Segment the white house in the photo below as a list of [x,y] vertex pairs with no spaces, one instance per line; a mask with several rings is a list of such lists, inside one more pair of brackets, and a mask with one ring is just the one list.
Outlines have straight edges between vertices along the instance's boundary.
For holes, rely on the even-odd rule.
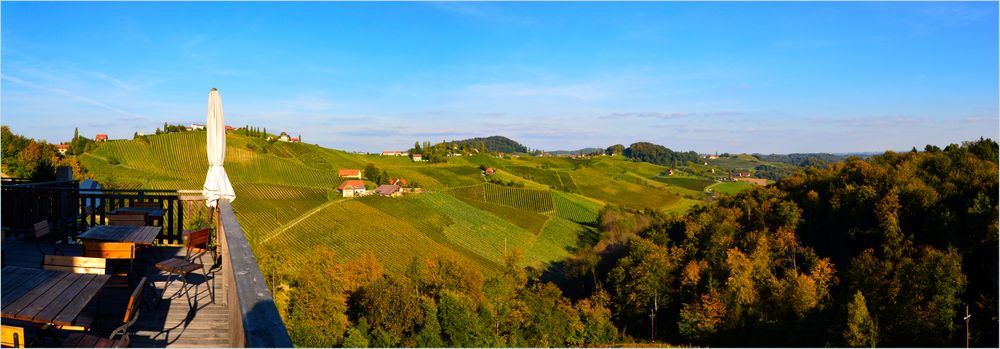
[[338,190],[341,191],[343,197],[349,197],[362,196],[366,194],[366,190],[364,182],[360,180],[345,180],[338,188]]

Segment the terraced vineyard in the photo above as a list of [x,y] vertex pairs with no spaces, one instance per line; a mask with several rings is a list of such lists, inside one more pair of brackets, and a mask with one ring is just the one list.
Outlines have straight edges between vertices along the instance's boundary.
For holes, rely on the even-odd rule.
[[[488,269],[497,268],[503,251],[517,248],[526,252],[526,264],[539,266],[569,255],[573,250],[597,238],[593,225],[603,204],[681,212],[699,201],[678,197],[703,184],[696,179],[669,180],[665,183],[656,177],[667,168],[613,157],[574,159],[559,157],[527,157],[499,159],[488,154],[455,158],[444,164],[414,163],[407,158],[354,154],[301,143],[270,143],[231,133],[227,138],[226,168],[238,196],[232,205],[253,247],[279,251],[283,262],[294,271],[316,246],[327,245],[336,251],[339,262],[372,252],[392,271],[401,272],[413,257],[449,253]],[[152,136],[142,140],[126,140],[98,143],[95,149],[78,157],[99,182],[132,188],[199,189],[207,166],[203,131]],[[369,163],[432,192],[395,198],[373,197],[342,199],[335,189],[342,181],[335,172],[344,168],[362,168]],[[494,179],[525,184],[525,188],[488,184],[478,168],[482,165],[499,169]]]
[[703,191],[705,188],[714,183],[714,181],[709,179],[694,177],[654,177],[651,179],[661,182],[677,186],[694,191],[699,192]]
[[492,184],[484,184],[484,196],[486,202],[508,206],[524,210],[536,212],[544,212],[553,210],[554,206],[551,193],[547,191],[509,187]]
[[568,219],[574,222],[583,223],[592,223],[597,221],[598,217],[599,205],[586,199],[571,194],[559,193],[554,193],[554,201],[558,217]]

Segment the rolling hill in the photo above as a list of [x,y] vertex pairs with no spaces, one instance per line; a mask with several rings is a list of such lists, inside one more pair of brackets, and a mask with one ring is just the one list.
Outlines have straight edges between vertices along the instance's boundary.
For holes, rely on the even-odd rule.
[[[597,239],[593,226],[600,208],[607,204],[680,213],[700,201],[701,191],[712,181],[692,175],[665,178],[666,167],[610,156],[572,159],[565,157],[497,157],[484,154],[449,158],[447,163],[414,162],[405,157],[354,154],[302,143],[267,143],[260,139],[231,133],[227,137],[226,168],[237,194],[233,207],[251,243],[285,257],[287,272],[293,273],[314,247],[321,245],[333,246],[340,261],[373,251],[391,271],[402,271],[412,257],[436,254],[452,254],[487,269],[498,268],[503,250],[517,248],[525,251],[525,264],[538,266],[565,257],[581,245]],[[99,143],[77,158],[99,182],[123,188],[199,189],[208,165],[204,155],[205,139],[203,132],[181,132]],[[340,168],[362,168],[371,163],[393,177],[402,177],[428,191],[399,198],[368,197],[355,199],[342,199],[335,189],[343,181],[336,174]],[[496,168],[493,178],[512,186],[490,183],[480,170],[480,166]]]

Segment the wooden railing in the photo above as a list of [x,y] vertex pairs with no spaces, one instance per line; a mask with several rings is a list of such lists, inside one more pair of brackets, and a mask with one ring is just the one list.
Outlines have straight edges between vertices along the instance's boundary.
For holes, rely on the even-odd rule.
[[229,201],[224,199],[219,201],[217,225],[217,237],[222,257],[222,271],[224,275],[224,283],[223,287],[226,291],[226,302],[229,310],[230,336],[229,347],[292,347],[292,342],[280,316],[249,243],[245,236]]
[[164,210],[163,218],[152,222],[163,228],[157,239],[158,244],[180,244],[183,240],[183,231],[198,226],[210,226],[213,221],[212,212],[205,207],[200,191],[133,189],[114,190],[104,189],[93,190],[81,189],[76,181],[15,184],[3,184],[0,198],[3,202],[0,224],[10,235],[23,236],[29,234],[31,225],[43,220],[48,220],[56,233],[60,236],[72,237],[92,226],[106,224],[106,218],[109,213],[119,208],[132,206],[137,202],[158,202]]

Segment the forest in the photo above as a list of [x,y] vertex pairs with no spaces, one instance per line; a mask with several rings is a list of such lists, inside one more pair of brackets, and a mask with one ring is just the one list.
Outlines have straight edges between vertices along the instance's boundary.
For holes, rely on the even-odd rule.
[[638,161],[646,162],[659,165],[674,166],[685,164],[688,162],[698,162],[700,157],[697,153],[692,151],[686,152],[676,152],[661,145],[645,142],[632,143],[627,149],[620,145],[615,145],[608,148],[606,152],[610,155],[621,154],[628,158]]
[[[965,344],[965,308],[970,310],[969,342],[973,346],[997,347],[998,223],[997,142],[982,140],[903,153],[888,152],[865,160],[857,158],[796,173],[766,187],[759,187],[697,207],[680,216],[605,206],[597,224],[602,236],[595,244],[581,247],[574,255],[543,270],[517,268],[520,252],[510,251],[501,270],[478,270],[449,256],[416,257],[404,274],[390,274],[370,255],[341,264],[331,263],[331,250],[322,247],[291,283],[293,290],[285,319],[294,343],[303,346],[346,346],[350,347],[427,346],[583,346],[655,342],[675,345],[748,346],[961,346]],[[271,265],[279,256],[261,255],[261,266]],[[269,282],[288,277],[265,270]]]

